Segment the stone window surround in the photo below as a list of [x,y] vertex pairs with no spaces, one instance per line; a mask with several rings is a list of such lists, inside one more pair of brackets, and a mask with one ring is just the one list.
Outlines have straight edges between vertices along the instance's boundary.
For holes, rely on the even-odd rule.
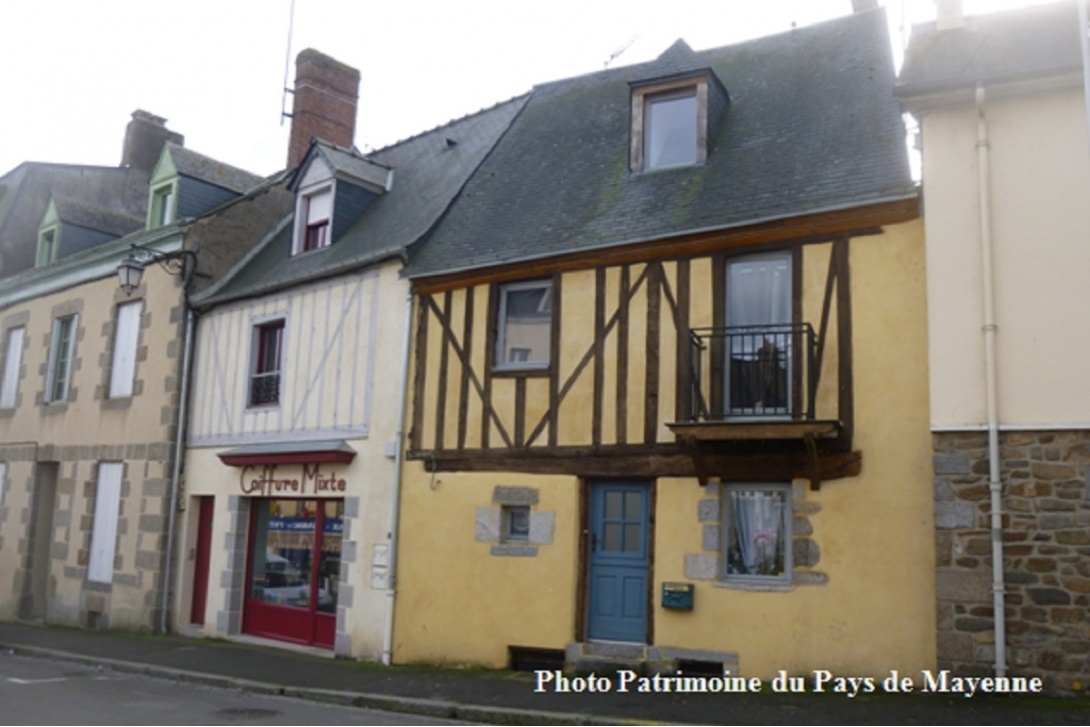
[[[41,373],[43,388],[39,394],[39,401],[44,405],[46,414],[67,411],[68,404],[77,400],[79,391],[78,387],[74,386],[74,376],[81,368],[82,361],[78,355],[80,344],[84,337],[84,322],[82,314],[84,303],[83,298],[60,303],[52,307],[50,314],[50,325],[44,335],[44,344],[47,354]],[[69,366],[66,397],[62,400],[50,401],[47,396],[49,392],[54,330],[57,319],[76,315],[76,325],[73,333],[72,348]]]
[[[532,487],[496,485],[493,491],[492,502],[498,507],[485,507],[477,508],[475,522],[475,538],[477,542],[492,543],[490,554],[494,556],[509,557],[535,557],[538,553],[538,546],[552,544],[555,527],[555,511],[535,511],[534,507],[539,503],[539,489]],[[523,506],[530,507],[529,533],[526,540],[507,541],[503,539],[503,516],[505,508]]]
[[820,504],[807,500],[808,482],[795,482],[790,487],[792,514],[791,532],[792,542],[790,582],[766,583],[751,581],[729,581],[723,578],[725,556],[722,549],[723,515],[721,505],[726,484],[713,481],[703,487],[706,497],[698,501],[697,521],[702,525],[702,552],[684,554],[684,573],[686,579],[711,581],[715,587],[736,590],[779,592],[791,592],[798,586],[823,585],[829,580],[827,574],[815,569],[820,561],[820,548],[812,537],[814,530],[809,518],[822,510]]
[[[635,173],[658,171],[658,168],[645,169],[644,148],[645,115],[648,99],[685,90],[694,90],[696,98],[697,133],[694,165],[701,165],[707,160],[708,114],[708,77],[706,73],[701,72],[682,77],[633,87],[631,97],[630,170]],[[670,169],[679,167],[665,167],[662,169]]]

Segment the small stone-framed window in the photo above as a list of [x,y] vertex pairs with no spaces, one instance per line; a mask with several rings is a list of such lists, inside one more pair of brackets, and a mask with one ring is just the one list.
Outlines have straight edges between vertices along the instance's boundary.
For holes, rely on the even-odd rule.
[[790,585],[792,565],[792,497],[791,486],[787,484],[724,484],[722,513],[723,519],[723,581],[728,582],[779,585]]
[[530,505],[502,505],[501,510],[501,541],[506,542],[528,542],[530,533]]

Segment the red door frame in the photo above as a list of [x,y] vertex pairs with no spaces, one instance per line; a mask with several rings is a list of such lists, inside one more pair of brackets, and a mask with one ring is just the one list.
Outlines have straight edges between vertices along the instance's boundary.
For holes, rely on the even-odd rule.
[[211,496],[202,496],[197,498],[199,503],[198,508],[198,518],[192,599],[190,618],[190,624],[205,624],[213,522],[215,497]]
[[252,499],[250,518],[246,564],[244,605],[242,631],[249,634],[302,644],[333,649],[336,629],[336,615],[317,611],[320,578],[314,571],[320,561],[321,545],[324,534],[325,510],[322,506],[329,499],[309,498],[317,503],[315,521],[315,536],[311,552],[312,571],[310,584],[309,607],[303,608],[267,603],[250,597],[252,578],[252,550],[260,505],[274,498]]

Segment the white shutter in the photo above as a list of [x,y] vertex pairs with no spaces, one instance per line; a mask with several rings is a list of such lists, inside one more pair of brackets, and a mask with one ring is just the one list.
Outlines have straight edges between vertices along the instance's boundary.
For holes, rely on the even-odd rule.
[[136,301],[118,307],[109,396],[112,398],[132,396],[140,320],[142,309],[142,302]]
[[9,330],[7,345],[5,353],[5,365],[2,382],[0,382],[0,408],[11,408],[15,406],[21,358],[25,333],[25,328],[21,327]]
[[4,483],[6,479],[7,462],[0,462],[0,504],[3,500],[3,495]]
[[87,575],[88,580],[108,583],[112,582],[119,512],[123,462],[104,462],[99,464],[95,501],[95,508]]
[[330,190],[324,190],[308,197],[308,208],[307,221],[309,225],[329,218],[331,214],[332,204],[332,195]]

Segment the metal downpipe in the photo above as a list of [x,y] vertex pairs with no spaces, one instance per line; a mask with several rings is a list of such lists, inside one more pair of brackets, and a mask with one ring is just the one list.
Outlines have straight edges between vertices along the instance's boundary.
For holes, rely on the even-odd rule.
[[989,485],[991,512],[991,550],[993,565],[992,585],[995,647],[995,676],[1002,677],[1006,676],[1005,609],[1005,590],[1002,535],[1002,488],[999,444],[996,336],[997,328],[995,317],[993,246],[991,223],[990,176],[990,154],[986,115],[984,109],[985,91],[982,85],[976,87],[977,131],[977,157],[980,233],[983,292],[983,325],[987,411],[987,429],[989,468]]

